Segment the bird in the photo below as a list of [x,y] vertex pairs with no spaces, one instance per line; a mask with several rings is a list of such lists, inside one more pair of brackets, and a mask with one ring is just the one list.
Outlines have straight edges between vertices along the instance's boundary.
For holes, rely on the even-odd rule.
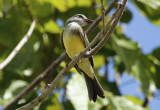
[[[70,59],[72,59],[77,55],[83,50],[86,48],[89,43],[89,42],[86,35],[83,30],[82,27],[93,22],[93,20],[87,18],[85,15],[81,14],[77,14],[69,18],[65,24],[65,25],[60,34],[60,41],[62,45]],[[96,102],[98,96],[102,98],[106,98],[105,97],[104,91],[102,87],[98,81],[94,73],[94,65],[93,58],[92,56],[88,58],[83,58],[77,63],[76,63],[75,67],[79,74],[83,73],[84,74],[85,80],[87,87],[88,92],[89,100],[92,101]]]

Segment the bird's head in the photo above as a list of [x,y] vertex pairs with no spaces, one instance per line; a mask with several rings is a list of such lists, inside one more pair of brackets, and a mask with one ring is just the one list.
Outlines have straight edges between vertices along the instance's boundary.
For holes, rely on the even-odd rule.
[[81,26],[82,27],[88,24],[93,22],[93,20],[87,19],[87,17],[82,14],[77,14],[73,16],[67,20],[66,25],[67,25],[74,22]]

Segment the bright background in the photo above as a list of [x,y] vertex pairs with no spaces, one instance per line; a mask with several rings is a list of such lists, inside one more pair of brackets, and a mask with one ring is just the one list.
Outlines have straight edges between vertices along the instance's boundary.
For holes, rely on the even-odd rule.
[[[155,48],[160,47],[160,26],[157,26],[152,23],[143,15],[139,11],[131,2],[128,2],[127,7],[132,13],[132,19],[129,23],[125,24],[124,28],[124,32],[127,37],[131,38],[131,40],[132,40],[139,43],[141,49],[144,54],[148,54],[152,52]],[[126,95],[132,95],[137,97],[141,99],[142,101],[145,98],[143,93],[139,90],[140,88],[140,83],[133,77],[128,74],[126,74],[124,73],[121,77],[119,87],[121,94]],[[157,90],[154,95],[155,96],[154,98],[150,100],[149,105],[151,109],[152,110],[160,110],[160,90]],[[109,76],[110,81],[114,81],[113,63],[111,60],[109,67],[110,78]]]

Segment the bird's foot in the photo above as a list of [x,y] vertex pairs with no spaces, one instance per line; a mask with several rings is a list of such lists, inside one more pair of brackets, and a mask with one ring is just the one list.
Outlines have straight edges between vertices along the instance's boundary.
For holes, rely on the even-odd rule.
[[67,63],[66,66],[67,69],[69,63]]
[[85,55],[84,56],[84,57],[88,57],[90,55],[90,51],[87,51]]
[[[79,54],[77,54],[73,57],[75,58],[78,57]],[[77,62],[80,63],[82,61],[80,60]]]
[[49,89],[51,85],[52,84],[47,84],[47,85],[46,89],[48,87]]

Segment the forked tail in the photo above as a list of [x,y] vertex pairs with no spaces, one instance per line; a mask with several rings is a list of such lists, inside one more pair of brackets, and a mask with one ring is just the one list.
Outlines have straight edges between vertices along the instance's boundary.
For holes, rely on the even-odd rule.
[[88,75],[84,74],[87,87],[88,91],[89,98],[90,102],[92,99],[95,103],[97,99],[97,95],[102,98],[105,98],[104,90],[103,89],[99,83],[96,77],[94,78],[96,79],[91,79]]

